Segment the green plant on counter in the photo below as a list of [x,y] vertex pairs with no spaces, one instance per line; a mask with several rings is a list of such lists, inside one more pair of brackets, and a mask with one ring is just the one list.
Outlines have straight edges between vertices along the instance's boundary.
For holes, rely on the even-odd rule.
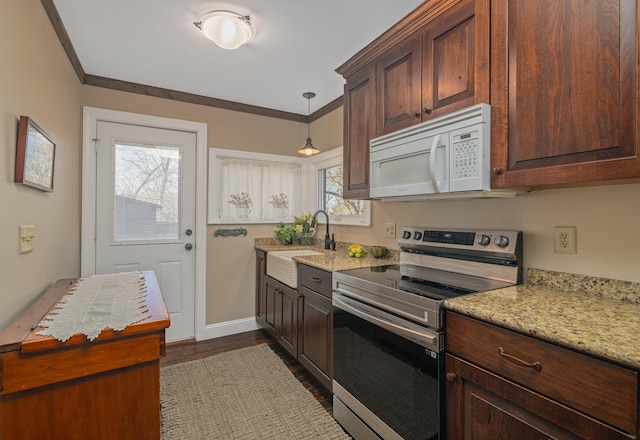
[[276,236],[280,242],[280,243],[285,245],[292,244],[294,239],[297,237],[297,232],[296,228],[292,225],[281,222],[277,226],[275,233]]

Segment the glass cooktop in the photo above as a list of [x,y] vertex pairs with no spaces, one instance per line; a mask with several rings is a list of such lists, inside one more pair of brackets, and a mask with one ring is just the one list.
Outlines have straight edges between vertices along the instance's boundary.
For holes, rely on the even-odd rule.
[[443,283],[435,280],[439,276],[434,275],[435,279],[425,280],[407,276],[402,274],[400,265],[388,265],[354,269],[340,271],[339,274],[363,280],[390,288],[395,289],[438,300],[442,300],[456,297],[462,295],[477,291],[455,286],[455,283]]

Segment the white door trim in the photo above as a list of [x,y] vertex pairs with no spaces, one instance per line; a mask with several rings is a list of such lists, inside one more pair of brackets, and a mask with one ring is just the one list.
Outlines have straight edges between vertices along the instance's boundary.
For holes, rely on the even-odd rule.
[[196,133],[196,234],[194,250],[195,254],[195,327],[194,332],[196,340],[206,339],[206,239],[207,235],[206,212],[206,184],[207,124],[203,123],[97,108],[84,106],[83,111],[83,150],[82,171],[81,276],[95,275],[95,250],[94,232],[96,205],[96,162],[95,145],[97,121],[102,121],[186,131]]

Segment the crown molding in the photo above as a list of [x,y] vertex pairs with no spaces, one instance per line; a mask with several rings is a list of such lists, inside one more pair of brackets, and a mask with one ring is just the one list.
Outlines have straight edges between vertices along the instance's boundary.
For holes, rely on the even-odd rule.
[[53,0],[40,0],[43,6],[66,54],[79,79],[82,84],[161,98],[252,114],[304,123],[312,122],[342,106],[342,95],[316,111],[309,116],[262,107],[245,104],[226,100],[147,85],[98,76],[86,73],[83,68],[58,12]]

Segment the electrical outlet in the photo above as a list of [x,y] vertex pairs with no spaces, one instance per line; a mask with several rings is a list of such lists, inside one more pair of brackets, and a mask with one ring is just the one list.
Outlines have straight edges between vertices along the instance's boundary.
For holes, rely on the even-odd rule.
[[395,238],[396,234],[396,228],[395,223],[385,223],[384,226],[384,236],[387,238]]
[[557,225],[554,230],[554,244],[555,242],[554,252],[558,254],[569,254],[573,255],[577,254],[577,228],[570,226],[562,227]]

